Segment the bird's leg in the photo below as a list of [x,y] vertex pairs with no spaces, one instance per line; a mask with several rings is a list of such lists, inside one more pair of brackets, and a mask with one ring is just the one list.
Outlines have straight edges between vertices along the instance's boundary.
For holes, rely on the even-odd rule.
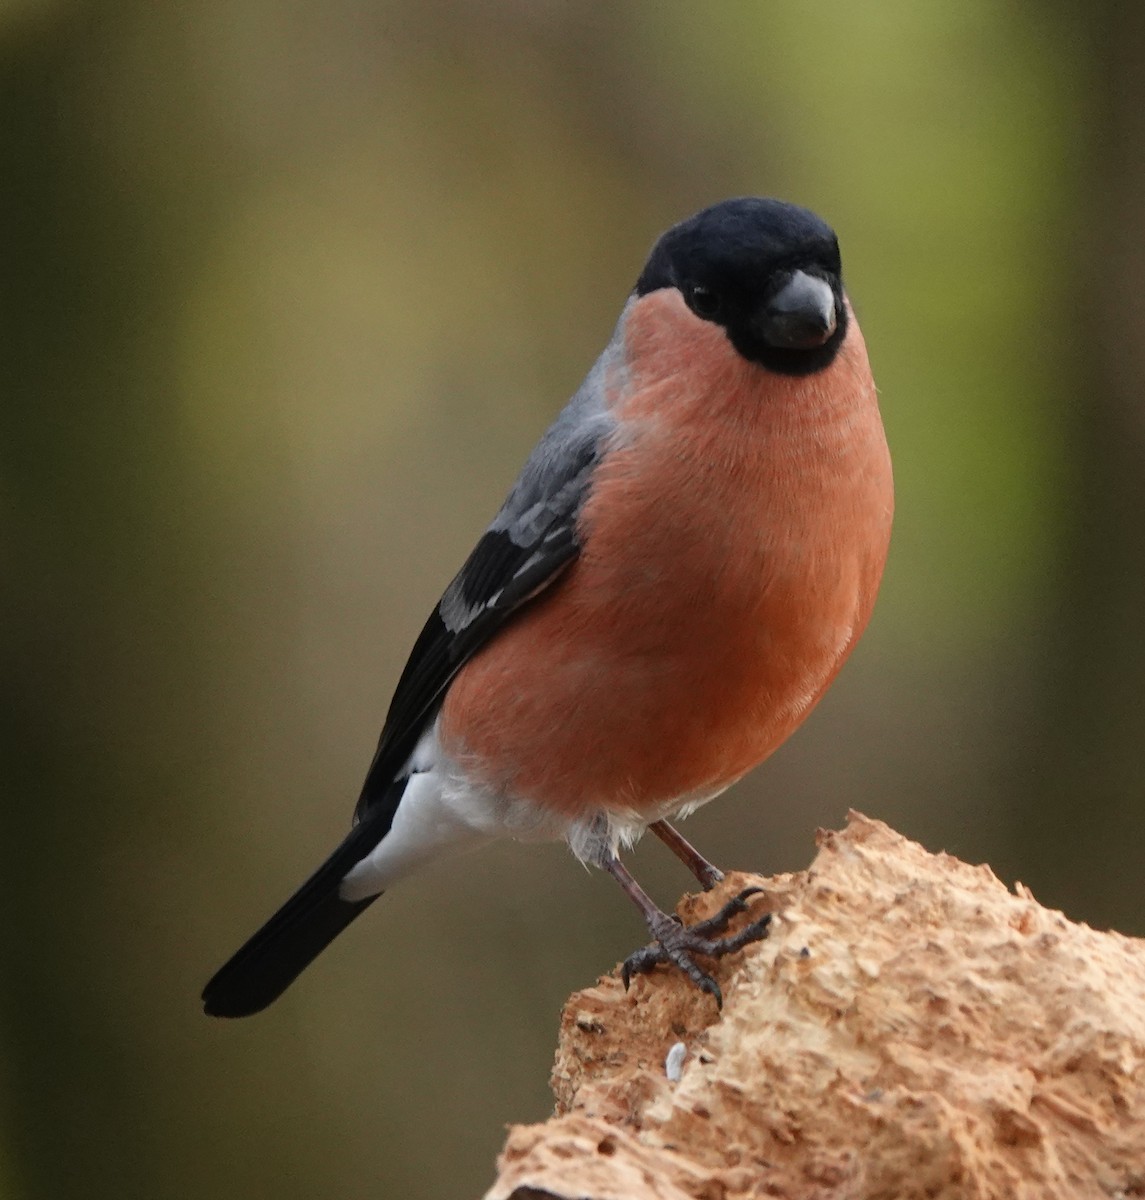
[[672,963],[680,969],[701,989],[714,997],[718,1006],[722,1008],[722,993],[714,978],[697,965],[692,956],[697,954],[709,958],[719,958],[766,936],[771,914],[765,915],[733,936],[713,939],[710,935],[720,933],[726,928],[731,918],[746,909],[750,897],[763,891],[758,888],[749,888],[732,899],[714,917],[686,928],[679,919],[662,911],[614,854],[607,854],[602,863],[640,910],[657,945],[642,948],[628,957],[622,967],[622,977],[626,990],[633,974],[645,972],[662,963]]
[[647,826],[680,860],[697,879],[705,891],[710,890],[723,880],[724,873],[704,857],[666,820],[659,820]]

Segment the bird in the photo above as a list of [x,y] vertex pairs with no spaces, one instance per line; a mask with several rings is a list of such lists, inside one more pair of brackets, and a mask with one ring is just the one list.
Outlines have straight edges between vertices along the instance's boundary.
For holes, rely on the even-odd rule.
[[204,1011],[219,1018],[251,1015],[272,1003],[329,943],[390,887],[425,863],[499,839],[566,841],[578,860],[609,872],[639,909],[654,940],[625,960],[623,978],[671,963],[720,1004],[720,987],[697,959],[715,959],[767,934],[767,914],[733,936],[720,936],[760,889],[740,893],[710,920],[689,927],[660,909],[621,862],[620,854],[651,829],[708,890],[724,877],[671,824],[722,793],[770,755],[807,717],[852,651],[871,615],[888,551],[894,503],[891,462],[865,343],[843,282],[839,245],[832,227],[808,208],[749,195],[717,202],[672,226],[655,242],[601,357],[532,451],[503,503],[431,613],[399,678],[346,838],[300,888],[213,976],[203,992]]

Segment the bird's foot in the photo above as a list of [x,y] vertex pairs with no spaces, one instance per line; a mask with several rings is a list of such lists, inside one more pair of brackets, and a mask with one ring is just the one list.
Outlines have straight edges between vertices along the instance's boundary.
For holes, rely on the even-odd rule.
[[716,959],[737,951],[750,943],[765,938],[772,918],[768,912],[733,935],[721,938],[713,936],[724,932],[732,919],[747,909],[751,897],[763,893],[763,889],[753,886],[736,895],[711,918],[686,927],[677,918],[662,913],[648,922],[657,944],[644,947],[630,955],[622,965],[621,974],[626,991],[633,975],[650,971],[660,964],[671,963],[680,969],[703,991],[713,996],[718,1007],[722,1009],[722,993],[714,978],[695,963],[693,955]]

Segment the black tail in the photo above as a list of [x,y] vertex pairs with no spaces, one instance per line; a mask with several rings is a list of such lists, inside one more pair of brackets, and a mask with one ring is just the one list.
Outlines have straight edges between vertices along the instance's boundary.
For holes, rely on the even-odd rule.
[[368,811],[332,855],[267,922],[215,973],[204,989],[202,997],[206,1014],[221,1017],[242,1017],[261,1011],[280,995],[319,953],[378,897],[374,896],[351,902],[339,898],[339,885],[347,872],[373,849],[389,829],[393,810],[389,804]]

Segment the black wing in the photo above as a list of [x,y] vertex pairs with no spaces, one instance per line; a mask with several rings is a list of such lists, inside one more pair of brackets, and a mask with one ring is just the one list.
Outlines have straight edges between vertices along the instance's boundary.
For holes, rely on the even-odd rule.
[[579,554],[577,519],[597,455],[598,439],[594,437],[562,455],[559,472],[546,462],[545,495],[537,499],[517,489],[448,587],[417,639],[393,696],[377,749],[354,813],[357,821],[383,799],[394,796],[391,785],[409,759],[451,679],[472,655],[498,632],[520,608],[552,584]]

